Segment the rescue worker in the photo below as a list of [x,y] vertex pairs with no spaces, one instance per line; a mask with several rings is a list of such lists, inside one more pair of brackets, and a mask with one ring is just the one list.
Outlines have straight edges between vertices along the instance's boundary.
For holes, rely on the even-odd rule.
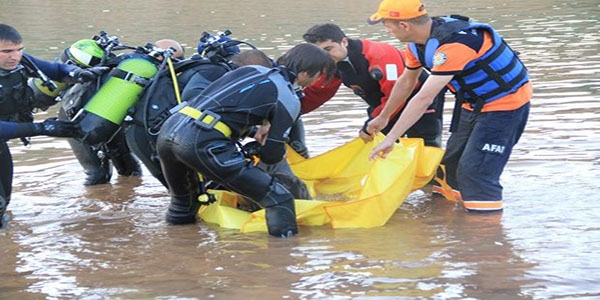
[[227,73],[212,83],[190,102],[179,105],[172,110],[174,114],[164,123],[159,134],[157,146],[162,168],[169,187],[171,201],[166,216],[166,221],[171,224],[187,224],[195,222],[200,204],[197,199],[200,191],[197,173],[202,174],[206,179],[214,181],[227,189],[242,195],[265,208],[267,229],[270,235],[278,237],[290,237],[298,232],[293,196],[278,180],[248,160],[237,145],[239,140],[247,136],[253,127],[269,123],[270,128],[258,155],[265,164],[275,164],[284,159],[285,151],[284,136],[299,116],[300,102],[296,91],[308,85],[324,72],[332,72],[333,62],[327,53],[314,45],[304,43],[295,46],[278,59],[279,66],[271,68],[256,65],[244,66]]
[[[222,52],[213,54],[223,56],[218,61],[199,54],[206,50],[206,46],[202,41],[198,43],[198,53],[188,59],[184,59],[181,45],[173,40],[160,40],[154,45],[165,50],[171,48],[176,50],[174,56],[177,60],[173,62],[173,70],[167,67],[157,73],[134,108],[133,120],[125,133],[128,145],[155,178],[168,188],[160,164],[156,148],[156,137],[163,123],[170,114],[169,110],[178,104],[178,101],[185,101],[190,100],[203,90],[207,85],[235,67],[229,60],[233,56],[241,51],[238,46],[225,47]],[[175,89],[171,71],[176,72],[177,84],[177,90]],[[178,99],[177,92],[181,92],[181,99]]]
[[240,53],[240,49],[232,39],[224,35],[212,36],[208,37],[206,32],[197,44],[197,53],[190,60],[198,62],[199,67],[185,73],[189,77],[182,91],[182,101],[188,101],[195,97],[209,84],[227,72],[232,70],[238,66],[232,62],[233,57]]
[[513,148],[518,141],[526,125],[529,113],[532,88],[527,69],[516,54],[490,25],[472,22],[460,16],[430,18],[424,5],[418,0],[384,0],[369,20],[371,24],[382,22],[389,33],[407,44],[406,70],[396,82],[389,100],[382,112],[368,124],[367,131],[375,133],[385,128],[394,111],[405,102],[423,69],[429,70],[431,75],[410,102],[385,139],[371,151],[369,158],[385,157],[393,149],[396,139],[409,129],[426,110],[440,90],[447,85],[457,98],[450,129],[451,133],[442,162],[442,168],[436,181],[439,185],[434,186],[434,192],[441,193],[448,199],[460,201],[466,210],[476,212],[488,212],[501,211],[503,207],[502,187],[499,180]]
[[[75,138],[69,138],[68,142],[75,156],[82,167],[86,177],[83,184],[89,186],[108,183],[112,176],[113,166],[118,174],[124,176],[141,176],[142,171],[139,163],[127,145],[122,129],[107,143],[100,145],[91,145]],[[60,94],[61,104],[58,114],[59,119],[72,120],[98,90],[102,82],[86,82],[71,85]],[[93,39],[82,39],[64,50],[61,58],[63,62],[71,63],[83,68],[98,66],[103,61],[102,56],[106,55],[105,61],[109,58],[114,58],[116,54],[108,53]],[[110,66],[105,62],[106,67],[114,67],[115,63]]]
[[[156,152],[156,137],[162,123],[168,116],[168,110],[177,104],[177,100],[169,67],[160,70],[153,78],[132,110],[132,120],[126,123],[125,137],[128,146],[135,155],[155,178],[167,187]],[[184,49],[179,42],[171,39],[163,39],[154,43],[154,46],[164,50],[171,49],[174,51],[171,57],[177,77],[178,90],[182,88],[184,80],[188,76],[181,76],[179,69],[185,60],[185,54]]]
[[[127,144],[155,178],[159,180],[167,189],[168,187],[163,175],[156,149],[156,137],[162,124],[170,114],[169,110],[178,104],[177,93],[179,89],[182,101],[188,101],[195,97],[209,84],[227,72],[244,65],[262,65],[266,67],[273,67],[273,62],[263,52],[255,49],[241,51],[237,45],[239,41],[233,40],[226,36],[222,36],[209,39],[206,37],[199,42],[197,48],[197,53],[186,59],[177,53],[183,54],[181,45],[173,40],[162,40],[155,43],[157,47],[164,49],[172,48],[176,50],[174,55],[173,70],[165,68],[156,75],[134,108],[133,120],[127,128],[126,133]],[[308,198],[304,184],[294,176],[286,162],[273,166],[267,166],[261,163],[270,173],[287,174],[290,182],[294,183],[291,189],[299,192],[294,195],[304,199]],[[177,91],[174,86],[171,71],[176,73],[177,83]],[[216,185],[209,185],[213,188],[220,188]]]
[[[306,113],[315,109],[333,97],[339,88],[343,84],[351,89],[368,104],[367,111],[368,118],[359,132],[359,136],[366,141],[371,141],[372,137],[366,129],[367,123],[380,114],[388,99],[395,81],[404,70],[405,64],[405,53],[388,43],[371,41],[366,39],[356,39],[348,38],[338,25],[330,23],[314,25],[303,36],[304,40],[318,46],[327,51],[336,62],[337,70],[333,80],[326,82],[322,79],[304,89],[305,96],[302,102],[302,114]],[[405,136],[423,138],[425,145],[430,146],[441,147],[442,139],[442,122],[445,88],[434,97],[433,101],[419,120],[405,132]],[[405,106],[401,105],[393,114],[389,125],[381,130],[382,133],[387,134]],[[428,76],[427,72],[422,72],[408,100],[417,93]]]
[[185,50],[181,44],[177,41],[172,39],[162,39],[155,42],[154,45],[159,48],[164,49],[172,49],[174,52],[172,56],[172,58],[179,60],[184,59],[185,57]]
[[[105,68],[97,68],[83,69],[70,65],[44,61],[24,53],[23,39],[19,32],[11,26],[6,24],[0,24],[0,121],[32,123],[33,119],[33,92],[27,83],[29,78],[43,78],[46,85],[50,86],[52,81],[67,82],[91,81],[104,72]],[[0,228],[3,224],[5,212],[11,198],[13,171],[13,160],[5,139],[0,139]]]

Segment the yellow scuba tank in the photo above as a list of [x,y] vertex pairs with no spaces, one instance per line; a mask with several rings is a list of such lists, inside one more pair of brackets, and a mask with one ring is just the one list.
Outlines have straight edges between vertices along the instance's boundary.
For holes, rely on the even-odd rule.
[[118,65],[109,72],[108,78],[105,82],[83,108],[79,115],[75,117],[75,121],[79,123],[82,133],[81,140],[90,144],[95,144],[108,142],[119,129],[130,107],[134,106],[151,78],[155,75],[158,70],[156,59],[148,55],[136,53],[131,53],[125,58]]
[[51,106],[57,103],[56,98],[62,90],[64,90],[67,86],[65,83],[53,81],[57,88],[52,90],[46,85],[42,79],[35,77],[37,78],[29,78],[27,83],[29,87],[33,92],[33,108],[39,108],[45,110]]

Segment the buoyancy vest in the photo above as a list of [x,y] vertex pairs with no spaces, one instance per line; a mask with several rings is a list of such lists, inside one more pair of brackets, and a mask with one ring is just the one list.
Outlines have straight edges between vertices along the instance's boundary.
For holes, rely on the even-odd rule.
[[[164,68],[158,72],[147,87],[134,108],[133,117],[134,123],[145,127],[150,135],[156,135],[165,119],[170,115],[169,110],[178,104],[177,95],[175,94],[174,83],[169,68]],[[191,58],[174,62],[173,66],[174,71],[177,75],[177,82],[179,91],[181,92],[192,76],[198,72],[206,72],[211,73],[206,75],[207,79],[214,80],[228,71],[232,70],[235,66],[224,63],[216,63],[206,58],[195,56]]]
[[465,17],[453,15],[449,17],[437,17],[442,23],[433,29],[431,36],[425,45],[418,45],[410,42],[408,48],[419,60],[425,69],[431,70],[433,67],[435,51],[443,44],[449,40],[451,36],[462,31],[477,30],[486,30],[492,35],[493,45],[488,51],[478,58],[468,63],[463,70],[455,75],[450,84],[459,101],[471,103],[476,109],[480,110],[484,103],[493,101],[515,92],[529,80],[528,71],[518,57],[516,52],[511,49],[497,32],[490,26],[486,24],[471,22]]
[[16,69],[9,71],[0,70],[0,120],[5,121],[18,121],[18,115],[22,113],[30,113],[32,109],[33,97],[33,91],[28,87],[27,82],[29,75],[23,66],[19,65]]
[[[59,94],[60,100],[62,107],[66,114],[69,119],[73,119],[76,115],[81,109],[98,90],[98,85],[96,81],[89,81],[91,82],[80,83],[76,83],[69,87],[64,91]],[[105,75],[102,77],[106,77],[106,73]]]

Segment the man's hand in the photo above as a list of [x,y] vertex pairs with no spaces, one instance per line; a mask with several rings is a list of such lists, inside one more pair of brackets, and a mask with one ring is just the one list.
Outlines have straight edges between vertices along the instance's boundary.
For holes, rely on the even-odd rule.
[[270,129],[270,125],[269,123],[265,123],[267,124],[260,125],[257,130],[253,138],[262,145],[264,145]]
[[369,142],[373,140],[373,136],[371,135],[363,129],[362,128],[359,132],[359,136],[365,143]]
[[250,158],[253,156],[260,156],[260,153],[262,146],[259,142],[255,141],[252,141],[242,145],[243,152],[244,151],[248,158]]
[[79,124],[68,121],[62,121],[55,118],[49,118],[40,123],[35,123],[36,128],[36,132],[41,135],[44,135],[56,137],[73,137],[77,135],[79,131]]
[[393,150],[395,142],[395,141],[388,139],[390,138],[385,138],[382,142],[375,146],[368,156],[369,160],[373,160],[378,158],[379,157],[385,159],[389,153]]
[[388,125],[389,120],[383,116],[379,115],[367,123],[366,131],[370,133],[372,136],[377,134]]
[[70,72],[69,76],[74,79],[78,82],[87,82],[95,80],[105,72],[109,70],[111,68],[104,66],[100,66],[102,67],[80,68],[76,69]]

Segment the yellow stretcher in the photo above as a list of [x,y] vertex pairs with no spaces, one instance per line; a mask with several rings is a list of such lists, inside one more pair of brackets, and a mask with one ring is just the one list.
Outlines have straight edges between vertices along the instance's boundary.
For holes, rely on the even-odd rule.
[[[401,139],[403,146],[396,146],[386,159],[368,160],[368,155],[374,146],[383,139],[383,135],[378,135],[373,142],[365,143],[359,138],[322,154],[308,159],[303,158],[292,151],[288,151],[288,161],[294,173],[307,184],[313,200],[295,199],[298,224],[302,226],[319,226],[328,224],[333,228],[370,228],[384,225],[411,192],[422,187],[432,179],[443,155],[443,149],[423,146],[423,139]],[[217,224],[222,227],[241,230],[242,232],[267,231],[264,209],[250,213],[238,208],[240,203],[245,203],[243,197],[234,193],[218,190],[210,190],[217,197],[217,202],[201,208],[199,215],[205,222]]]

